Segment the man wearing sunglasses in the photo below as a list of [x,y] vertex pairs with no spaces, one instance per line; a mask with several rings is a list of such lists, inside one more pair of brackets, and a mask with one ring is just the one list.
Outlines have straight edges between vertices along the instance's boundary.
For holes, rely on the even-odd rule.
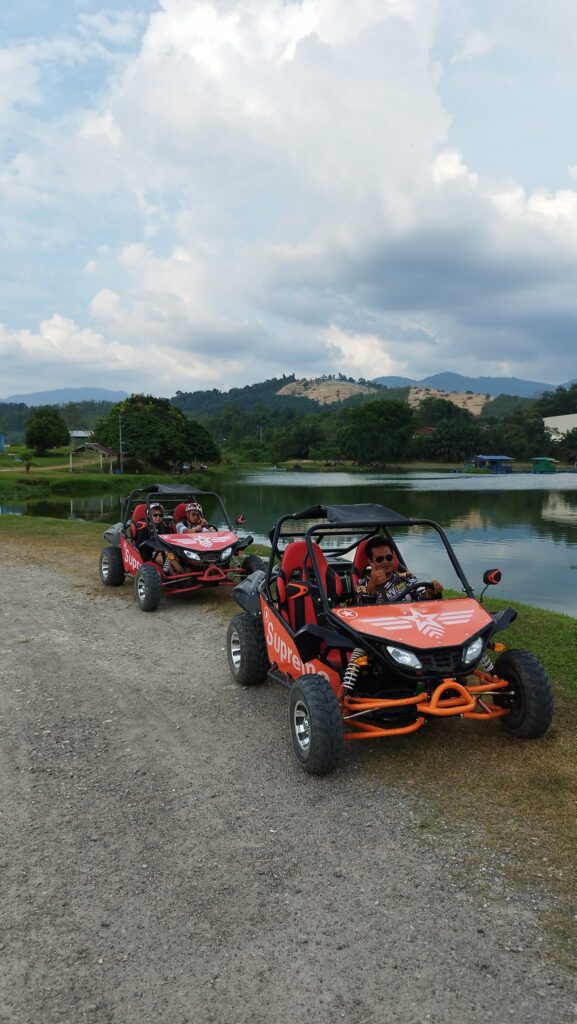
[[386,538],[377,536],[369,539],[366,544],[365,549],[369,562],[357,585],[357,600],[359,604],[384,604],[397,601],[429,600],[442,596],[442,585],[436,580],[426,587],[411,594],[406,593],[408,587],[417,581],[417,577],[404,568],[399,567],[398,560]]

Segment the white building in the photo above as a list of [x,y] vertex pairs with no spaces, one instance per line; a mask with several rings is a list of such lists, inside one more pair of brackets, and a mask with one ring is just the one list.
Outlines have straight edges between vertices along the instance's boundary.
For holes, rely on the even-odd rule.
[[559,440],[572,430],[577,429],[577,413],[572,414],[562,415],[543,418],[545,428],[554,440]]

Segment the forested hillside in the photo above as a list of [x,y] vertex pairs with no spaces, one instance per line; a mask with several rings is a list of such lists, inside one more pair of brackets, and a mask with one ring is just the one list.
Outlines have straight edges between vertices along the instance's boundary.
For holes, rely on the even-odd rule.
[[299,380],[293,374],[223,391],[217,389],[191,392],[178,391],[170,401],[185,413],[198,417],[221,416],[230,407],[247,412],[261,405],[280,412],[296,410],[303,414],[319,412],[329,404],[333,408],[358,404],[371,399],[380,393],[390,398],[404,398],[408,392],[406,388],[384,388],[364,380],[357,381],[342,374],[324,376],[312,381]]
[[[69,430],[91,430],[99,418],[107,415],[113,406],[113,402],[95,401],[69,403],[62,405],[47,406],[47,408],[57,408]],[[0,403],[0,430],[11,443],[23,443],[27,420],[39,406],[30,407],[23,403],[7,403]]]
[[305,397],[290,395],[280,396],[276,393],[286,385],[295,382],[296,378],[294,374],[280,378],[273,378],[263,382],[223,391],[216,389],[202,391],[188,392],[177,391],[171,402],[185,413],[196,417],[219,416],[230,405],[239,410],[250,410],[256,405],[262,404],[279,410],[296,409],[303,413],[314,411],[317,407],[317,403]]
[[[543,454],[572,463],[577,460],[577,430],[559,442],[551,441],[542,423],[545,416],[577,413],[577,384],[559,388],[533,400],[502,394],[486,404],[480,417],[444,398],[428,397],[413,409],[408,402],[409,388],[381,389],[375,394],[358,393],[344,401],[325,404],[300,395],[277,393],[296,379],[294,374],[227,391],[213,390],[188,393],[180,392],[172,399],[153,399],[149,396],[131,396],[139,401],[156,402],[179,411],[195,431],[193,448],[208,453],[210,445],[199,431],[201,425],[228,461],[275,463],[287,460],[320,460],[336,464],[343,460],[365,465],[418,461],[459,463],[481,452],[508,455],[521,462]],[[113,448],[117,440],[117,407],[105,402],[80,402],[57,407],[68,429],[91,429],[111,415],[108,442]],[[12,443],[23,440],[26,423],[33,410],[20,403],[0,403],[0,429]],[[337,394],[334,384],[340,377],[319,378],[319,388],[327,381],[326,393]],[[135,435],[148,436],[141,423]],[[215,461],[216,451],[200,456]],[[191,443],[189,438],[181,446],[183,453]],[[189,437],[179,420],[179,432]],[[339,394],[356,390],[343,388]]]

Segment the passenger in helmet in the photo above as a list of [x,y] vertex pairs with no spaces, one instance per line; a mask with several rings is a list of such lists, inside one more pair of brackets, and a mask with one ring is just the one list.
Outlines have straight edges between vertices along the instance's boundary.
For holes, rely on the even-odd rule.
[[195,501],[191,501],[186,506],[183,520],[179,521],[176,525],[176,529],[178,533],[198,533],[210,531],[211,527],[203,516],[203,510],[201,505]]

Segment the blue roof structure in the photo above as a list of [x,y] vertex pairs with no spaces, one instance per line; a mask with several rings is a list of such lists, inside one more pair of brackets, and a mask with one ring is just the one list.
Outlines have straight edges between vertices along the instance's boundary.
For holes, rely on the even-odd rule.
[[503,455],[496,455],[488,454],[490,455],[483,454],[479,454],[474,457],[477,459],[487,460],[494,461],[509,461],[511,462],[515,460],[511,457]]

